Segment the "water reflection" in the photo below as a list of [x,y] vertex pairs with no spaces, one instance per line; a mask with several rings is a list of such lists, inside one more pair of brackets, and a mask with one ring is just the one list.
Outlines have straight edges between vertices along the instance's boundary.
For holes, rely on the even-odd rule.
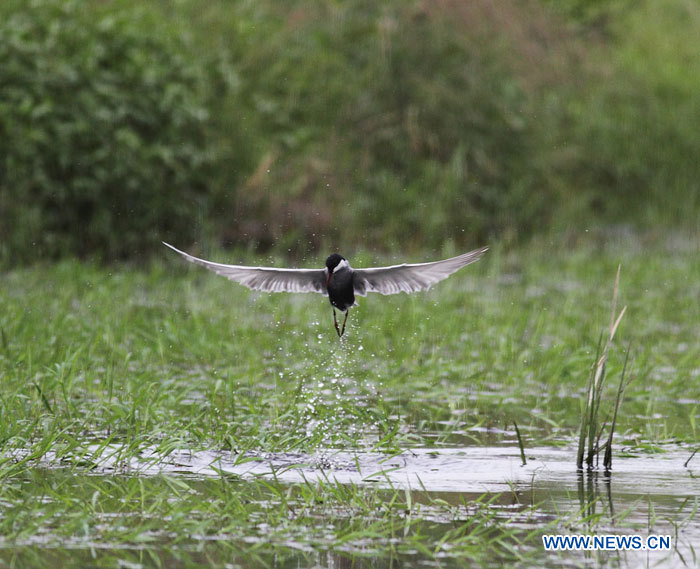
[[596,510],[600,508],[602,509],[601,515],[608,515],[612,526],[615,526],[615,510],[612,495],[611,472],[605,472],[601,473],[594,471],[584,471],[578,470],[577,475],[579,504],[584,520],[586,520],[590,526],[596,518]]
[[[448,556],[438,559],[418,550],[407,551],[399,546],[408,512],[396,511],[397,533],[374,540],[357,537],[343,542],[334,539],[336,529],[370,522],[345,509],[325,511],[322,501],[313,516],[318,527],[280,526],[285,532],[270,546],[265,512],[277,510],[276,501],[292,499],[295,484],[365,486],[377,492],[377,507],[399,497],[421,507],[416,530],[429,537],[428,542],[439,544],[445,533],[456,528],[469,534],[475,519],[486,510],[500,528],[515,530],[521,548],[536,557],[538,566],[563,567],[584,565],[634,567],[650,562],[681,568],[686,560],[694,560],[694,544],[700,542],[699,502],[700,479],[684,466],[690,452],[684,449],[658,454],[619,455],[613,473],[576,472],[573,448],[534,447],[527,450],[528,462],[523,466],[517,447],[463,447],[459,448],[417,448],[393,454],[326,449],[312,453],[249,453],[244,456],[229,452],[181,450],[158,456],[156,449],[145,449],[125,466],[115,448],[89,459],[95,467],[88,476],[49,467],[16,491],[17,504],[11,504],[12,492],[5,498],[9,507],[20,508],[20,503],[43,503],[56,484],[76,486],[71,492],[80,504],[93,502],[95,494],[106,498],[102,522],[108,525],[123,514],[118,492],[131,497],[132,488],[160,485],[164,496],[170,496],[170,478],[185,477],[189,490],[179,500],[191,495],[231,497],[251,495],[244,503],[257,505],[239,531],[226,534],[203,513],[209,532],[201,537],[186,535],[173,540],[167,532],[149,534],[149,540],[140,545],[101,540],[99,533],[67,538],[52,525],[37,525],[37,533],[11,544],[0,541],[0,563],[17,566],[80,565],[106,567],[156,566],[161,567],[229,566],[236,567],[374,567],[463,566],[464,558]],[[547,533],[576,534],[638,534],[645,538],[652,533],[674,536],[672,552],[546,552],[538,540],[545,529]],[[48,502],[45,520],[61,514],[61,505]],[[269,483],[282,486],[281,492],[266,495]],[[57,463],[47,454],[47,466]],[[499,566],[495,559],[486,566]]]

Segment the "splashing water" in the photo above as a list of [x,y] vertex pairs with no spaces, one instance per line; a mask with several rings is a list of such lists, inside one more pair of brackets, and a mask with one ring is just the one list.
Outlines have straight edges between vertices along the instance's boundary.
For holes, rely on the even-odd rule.
[[325,322],[312,321],[310,325],[309,341],[304,343],[304,352],[294,354],[295,361],[304,361],[304,367],[290,368],[286,373],[301,383],[301,393],[300,402],[303,428],[307,438],[323,447],[337,447],[343,440],[351,437],[354,441],[361,431],[364,420],[362,415],[368,397],[376,397],[376,387],[366,377],[365,357],[363,346],[354,338],[357,328],[349,321],[346,335],[339,339],[327,333]]

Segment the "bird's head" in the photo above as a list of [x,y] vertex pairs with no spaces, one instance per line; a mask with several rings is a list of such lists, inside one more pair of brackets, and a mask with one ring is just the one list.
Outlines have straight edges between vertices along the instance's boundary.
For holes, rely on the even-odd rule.
[[336,253],[334,253],[327,257],[325,264],[326,264],[328,274],[327,279],[327,286],[333,273],[333,272],[340,263],[346,260],[342,256]]
[[342,256],[336,253],[334,253],[327,257],[325,263],[327,268],[329,272],[333,271],[341,261],[346,260]]

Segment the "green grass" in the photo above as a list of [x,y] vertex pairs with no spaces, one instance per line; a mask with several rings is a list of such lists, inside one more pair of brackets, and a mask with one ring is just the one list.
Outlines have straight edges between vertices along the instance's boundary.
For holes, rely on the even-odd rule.
[[[580,408],[599,333],[609,320],[611,287],[618,263],[622,264],[619,305],[628,307],[608,356],[608,374],[619,376],[628,342],[634,355],[628,372],[634,376],[617,423],[615,445],[630,450],[658,450],[671,443],[697,441],[700,272],[696,249],[644,251],[620,245],[603,249],[503,252],[498,249],[424,295],[363,298],[351,314],[344,342],[337,340],[327,299],[318,295],[259,295],[198,268],[190,268],[164,250],[163,261],[143,270],[124,265],[107,269],[71,261],[13,271],[0,276],[0,561],[15,559],[18,565],[83,558],[87,564],[95,548],[112,552],[98,556],[102,566],[112,566],[120,546],[129,550],[126,560],[157,564],[178,558],[182,564],[255,558],[264,566],[272,553],[259,540],[270,537],[277,553],[286,559],[327,550],[382,559],[440,556],[445,538],[451,559],[483,561],[488,554],[514,560],[528,553],[529,532],[512,530],[484,504],[451,505],[426,495],[422,507],[401,490],[347,487],[332,482],[286,485],[273,480],[201,480],[188,477],[107,475],[95,466],[98,458],[116,450],[124,462],[148,448],[165,458],[176,449],[281,452],[334,448],[392,453],[418,446],[517,445],[509,427],[516,421],[526,450],[537,445],[573,445],[579,425]],[[241,261],[236,255],[215,254],[217,260]],[[29,546],[39,543],[49,547],[45,554]],[[487,432],[472,427],[498,427]]]
[[299,258],[358,238],[381,253],[399,250],[415,252],[449,243],[461,249],[492,238],[521,245],[534,236],[562,231],[580,235],[595,225],[625,224],[644,232],[682,228],[697,233],[700,208],[699,128],[700,53],[688,39],[700,36],[700,7],[689,0],[579,0],[530,2],[506,1],[496,11],[489,0],[468,2],[259,0],[255,2],[139,1],[6,0],[0,4],[0,83],[5,89],[0,110],[0,154],[6,162],[0,173],[0,266],[11,266],[72,256],[109,260],[148,259],[159,253],[161,239],[232,245]]
[[[450,505],[430,497],[407,502],[405,493],[393,490],[380,491],[332,483],[302,484],[287,488],[269,481],[240,481],[234,477],[200,481],[161,476],[145,478],[123,476],[99,477],[73,473],[33,470],[1,487],[0,497],[16,506],[7,508],[0,524],[1,535],[11,535],[17,548],[13,562],[32,563],[54,557],[58,562],[94,562],[94,549],[100,550],[100,562],[104,567],[122,561],[152,564],[180,562],[182,566],[196,566],[204,561],[214,564],[229,562],[269,565],[277,557],[300,558],[313,549],[342,549],[347,544],[362,544],[355,547],[358,557],[370,560],[383,556],[404,559],[416,548],[447,552],[440,539],[448,533],[451,557],[479,560],[490,554],[506,560],[521,557],[504,546],[506,540],[518,542],[526,533],[505,528],[486,503]],[[61,548],[58,552],[40,554],[26,546],[39,543],[46,549]],[[3,539],[0,543],[0,560],[9,558],[2,554],[8,543]],[[481,550],[475,546],[489,544]],[[428,515],[435,519],[425,522]]]

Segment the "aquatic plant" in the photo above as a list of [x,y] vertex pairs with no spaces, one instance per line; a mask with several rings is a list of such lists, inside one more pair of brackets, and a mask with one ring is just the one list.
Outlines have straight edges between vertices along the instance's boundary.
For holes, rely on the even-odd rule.
[[618,386],[612,419],[605,444],[602,448],[599,444],[605,428],[605,422],[599,424],[600,412],[600,406],[603,395],[609,351],[621,320],[625,313],[627,306],[623,307],[619,314],[616,314],[621,266],[618,265],[617,273],[613,292],[612,311],[608,335],[601,353],[602,333],[599,340],[595,360],[591,368],[584,408],[581,419],[577,456],[577,468],[582,471],[586,446],[588,450],[585,460],[587,469],[592,470],[601,450],[605,449],[604,460],[604,466],[606,473],[610,471],[612,463],[612,440],[625,388],[630,381],[625,382],[625,376],[629,355],[629,347],[626,353],[625,361]]

